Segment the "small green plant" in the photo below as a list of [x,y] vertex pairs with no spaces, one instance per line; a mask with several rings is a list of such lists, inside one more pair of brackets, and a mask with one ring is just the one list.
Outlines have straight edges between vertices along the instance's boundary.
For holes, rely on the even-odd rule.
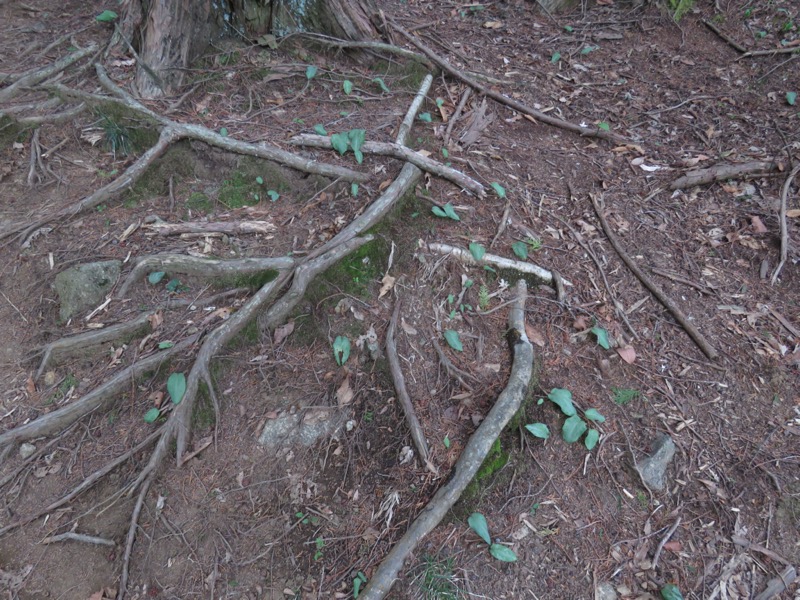
[[308,81],[312,80],[316,75],[318,71],[317,67],[313,65],[308,65],[305,72],[306,77]]
[[640,397],[642,395],[638,390],[625,388],[612,388],[613,398],[614,402],[618,405],[623,406]]
[[354,155],[360,165],[363,161],[363,154],[361,151],[365,138],[366,131],[363,129],[354,129],[349,131],[336,134],[330,136],[331,146],[343,156],[350,147],[353,151]]
[[349,95],[352,93],[353,89],[353,83],[349,80],[344,80],[343,85],[343,90],[345,94]]
[[432,206],[432,211],[435,216],[442,218],[449,218],[455,221],[460,221],[460,218],[453,207],[449,202],[442,207],[436,206]]
[[428,123],[432,122],[432,118],[430,113],[426,112],[419,114],[418,119],[424,122],[428,122]]
[[116,159],[117,154],[124,156],[128,156],[131,152],[132,148],[130,134],[126,128],[110,117],[104,116],[102,119],[101,125],[104,131],[106,143]]
[[535,252],[541,249],[543,245],[543,243],[541,239],[537,237],[530,237],[527,239],[527,243],[531,251]]
[[361,588],[367,581],[366,575],[359,570],[353,580],[353,599],[358,598]]
[[489,297],[489,291],[486,285],[482,284],[479,289],[478,306],[481,311],[485,311],[488,307],[490,298]]
[[116,12],[109,10],[105,10],[95,17],[96,22],[112,22],[118,18],[118,16]]
[[463,352],[463,346],[460,340],[458,332],[454,330],[449,329],[444,332],[444,336],[445,340],[450,347],[459,352]]
[[469,249],[471,254],[476,261],[480,261],[484,256],[486,252],[485,247],[478,243],[473,242],[469,244]]
[[430,555],[425,555],[422,560],[422,565],[421,573],[415,578],[416,584],[421,591],[423,600],[461,600],[466,597],[459,587],[453,568],[453,558],[440,559]]
[[498,183],[494,182],[490,184],[490,185],[500,198],[502,199],[506,198],[506,192],[505,188]]
[[[167,380],[167,392],[173,405],[178,405],[182,400],[186,390],[186,380],[185,373],[172,373]],[[152,407],[143,415],[143,420],[147,423],[154,423],[160,416],[163,408],[156,407]]]
[[344,336],[337,336],[333,344],[334,357],[338,365],[342,367],[349,357],[351,348],[350,340]]
[[607,350],[610,349],[610,342],[607,330],[604,329],[598,326],[594,326],[590,331],[596,336],[598,345]]
[[680,20],[694,5],[695,0],[669,0],[669,5],[674,21],[679,22]]
[[314,556],[314,561],[320,560],[323,556],[323,549],[325,545],[324,538],[320,537],[315,538],[315,544],[316,550]]
[[448,435],[446,435],[443,440],[443,444],[447,450],[448,449],[449,449],[451,445],[451,442]]
[[468,523],[470,527],[489,546],[490,554],[496,559],[503,562],[515,562],[517,558],[516,554],[508,547],[498,543],[493,543],[489,534],[488,525],[485,517],[480,513],[475,512],[468,519]]
[[661,588],[660,593],[662,600],[683,600],[682,594],[677,586],[673,584],[668,584]]
[[[583,417],[580,416],[572,401],[572,393],[567,389],[554,388],[547,396],[549,400],[558,406],[561,411],[567,418],[562,427],[562,437],[565,442],[570,443],[576,442],[586,434],[584,444],[587,450],[592,450],[599,440],[599,432],[595,429],[587,427],[587,422],[594,423],[601,423],[605,421],[605,417],[594,408],[583,411]],[[550,435],[549,427],[543,423],[535,423],[524,426],[526,430],[534,436],[543,439],[548,439]],[[542,404],[545,399],[539,399],[538,404]]]
[[305,525],[310,523],[314,526],[318,525],[320,521],[320,518],[314,515],[307,515],[299,510],[295,515],[295,518],[300,519],[301,524]]

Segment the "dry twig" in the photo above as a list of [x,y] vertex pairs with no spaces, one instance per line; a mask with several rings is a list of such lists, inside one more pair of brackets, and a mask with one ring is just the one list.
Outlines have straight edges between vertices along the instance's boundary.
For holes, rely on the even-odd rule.
[[797,165],[790,173],[783,184],[781,192],[779,217],[781,245],[780,252],[780,261],[772,275],[771,282],[774,286],[782,269],[788,258],[789,244],[789,239],[787,221],[787,201],[790,187],[794,179],[800,171],[800,165]]

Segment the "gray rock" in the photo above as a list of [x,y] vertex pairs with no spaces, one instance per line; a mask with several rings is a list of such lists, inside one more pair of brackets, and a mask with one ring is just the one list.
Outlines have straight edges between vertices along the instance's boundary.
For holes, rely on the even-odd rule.
[[303,414],[292,414],[285,412],[274,419],[267,421],[258,440],[261,445],[272,447],[300,445],[306,447],[310,447],[320,439],[335,436],[344,424],[344,415],[335,407],[329,408],[313,408],[308,410]]
[[662,435],[656,440],[652,455],[638,462],[636,467],[646,485],[653,490],[662,491],[666,486],[665,476],[666,470],[675,453],[675,445],[671,438],[667,435]]
[[32,444],[26,442],[21,444],[19,450],[20,457],[24,460],[31,456],[36,450],[36,446]]
[[60,318],[64,323],[80,312],[94,308],[100,304],[119,278],[121,265],[121,261],[114,260],[79,265],[68,269],[56,275],[54,286],[60,300]]
[[595,600],[617,600],[618,596],[616,591],[613,585],[609,582],[601,582],[595,590]]

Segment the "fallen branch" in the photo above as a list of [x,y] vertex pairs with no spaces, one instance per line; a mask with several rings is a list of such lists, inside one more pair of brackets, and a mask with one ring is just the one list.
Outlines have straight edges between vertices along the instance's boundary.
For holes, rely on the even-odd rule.
[[394,337],[401,303],[397,299],[386,337],[386,351],[392,377],[399,401],[405,415],[406,421],[419,457],[427,469],[434,475],[438,475],[438,471],[431,461],[429,451],[421,425],[417,417],[410,397],[407,390],[398,355]]
[[14,96],[22,89],[31,87],[60,72],[67,68],[71,65],[94,52],[97,48],[96,44],[90,44],[89,46],[75,51],[60,59],[47,67],[30,71],[20,76],[10,85],[0,91],[0,102],[5,102]]
[[774,285],[784,265],[788,259],[789,243],[789,238],[787,222],[787,201],[790,187],[794,179],[800,171],[800,165],[797,165],[790,173],[783,184],[781,192],[779,217],[781,246],[780,249],[780,261],[772,275],[771,284]]
[[259,257],[225,260],[197,257],[180,254],[165,253],[142,257],[136,260],[133,268],[124,281],[117,293],[117,298],[125,298],[133,284],[141,279],[150,272],[159,271],[209,278],[231,277],[285,270],[291,268],[296,264],[295,260],[289,257],[265,258]]
[[192,222],[174,223],[158,222],[149,224],[144,227],[161,236],[188,234],[205,234],[220,233],[228,235],[261,234],[272,234],[278,229],[273,223],[266,221],[241,221],[229,222],[224,221],[220,222]]
[[491,98],[500,103],[549,125],[578,133],[585,137],[595,137],[619,143],[625,143],[625,138],[598,128],[589,128],[557,118],[527,106],[500,93],[486,87],[463,72],[455,68],[447,61],[435,53],[407,31],[393,21],[392,27],[406,38],[432,61],[446,72],[462,81],[477,91]]
[[517,283],[515,303],[509,312],[509,337],[513,350],[513,363],[508,383],[490,411],[470,439],[452,470],[452,477],[436,494],[377,568],[360,598],[364,600],[380,600],[388,594],[406,559],[424,537],[434,529],[458,500],[466,487],[473,479],[488,455],[491,448],[512,417],[518,410],[527,393],[533,370],[533,348],[526,336],[524,323],[526,288],[525,280],[521,279]]
[[672,182],[668,188],[673,190],[687,188],[730,179],[735,179],[744,176],[752,176],[777,170],[779,165],[773,161],[752,161],[747,163],[735,164],[718,164],[707,168],[690,171]]
[[624,250],[609,226],[597,201],[593,195],[589,194],[590,199],[603,229],[611,244],[622,260],[640,281],[659,301],[673,316],[708,358],[713,360],[717,358],[718,352],[689,320],[680,308],[646,275]]
[[68,532],[58,535],[46,537],[40,541],[43,544],[49,544],[64,541],[78,541],[78,542],[115,547],[116,543],[112,540],[84,534],[80,534],[73,532]]
[[[485,254],[480,261],[476,261],[472,254],[467,250],[440,243],[429,243],[426,247],[432,251],[441,254],[450,254],[466,264],[477,265],[487,264],[502,269],[512,269],[525,274],[531,275],[537,278],[547,285],[554,286],[554,277],[552,272],[532,263],[514,260],[491,254]],[[565,286],[572,286],[572,283],[566,280],[562,280]]]
[[762,56],[770,56],[779,54],[794,53],[800,53],[800,47],[796,46],[765,50],[761,50],[747,51],[736,60],[740,60],[746,58]]
[[[459,171],[430,158],[419,152],[414,151],[400,144],[370,141],[365,141],[360,148],[363,153],[389,156],[403,160],[414,165],[422,170],[446,179],[458,186],[467,190],[481,197],[485,195],[485,188],[477,181]],[[329,149],[333,147],[330,137],[312,134],[300,134],[290,139],[288,143],[295,145]]]

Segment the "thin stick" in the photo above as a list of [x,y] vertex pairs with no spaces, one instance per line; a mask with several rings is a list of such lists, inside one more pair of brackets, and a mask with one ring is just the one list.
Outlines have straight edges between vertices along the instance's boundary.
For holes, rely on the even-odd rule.
[[709,21],[703,18],[703,23],[716,34],[724,41],[730,45],[734,49],[743,54],[747,53],[746,49],[720,30],[716,25]]
[[129,574],[130,560],[138,526],[139,517],[147,494],[156,472],[152,472],[143,484],[138,497],[131,517],[130,522],[123,559],[120,582],[120,586],[117,595],[116,600],[124,600],[127,589],[127,583]]
[[116,543],[112,540],[104,538],[71,532],[61,534],[47,537],[40,542],[43,544],[47,544],[65,541],[77,541],[85,543],[115,547]]
[[708,358],[713,360],[719,356],[717,351],[688,319],[680,308],[654,283],[649,279],[624,250],[609,226],[597,201],[593,195],[588,194],[603,229],[610,242],[622,260],[641,282],[668,310]]
[[454,114],[451,116],[443,140],[444,145],[446,148],[449,144],[450,137],[455,124],[460,117],[463,110],[472,92],[472,88],[466,87],[462,95],[459,103]]
[[401,302],[397,299],[386,337],[386,349],[391,373],[400,404],[404,412],[410,431],[412,439],[422,462],[431,473],[438,475],[438,471],[431,461],[429,451],[420,422],[417,417],[405,384],[394,338]]
[[800,165],[797,165],[791,172],[784,183],[781,193],[780,216],[780,226],[781,242],[780,261],[773,274],[770,283],[774,286],[782,269],[788,258],[789,242],[789,238],[786,213],[787,211],[787,200],[791,184],[793,180],[800,171]]
[[654,554],[652,564],[652,570],[655,571],[657,565],[662,551],[665,545],[669,540],[680,525],[682,518],[678,517],[675,522],[670,528],[661,540]]
[[509,337],[513,347],[513,363],[507,386],[501,393],[489,413],[472,436],[452,470],[452,477],[435,495],[384,559],[376,570],[363,593],[362,600],[380,600],[388,594],[407,558],[414,550],[422,539],[435,528],[460,497],[464,490],[474,477],[497,439],[509,421],[518,410],[527,393],[533,370],[533,349],[525,333],[524,316],[527,291],[524,278],[517,282],[516,301],[509,313]]
[[481,84],[471,77],[450,65],[448,61],[439,56],[404,29],[393,22],[392,26],[437,65],[452,76],[456,77],[474,89],[498,102],[547,124],[578,133],[586,137],[596,137],[616,142],[626,142],[624,138],[597,128],[584,127],[552,116],[527,106],[490,89]]

